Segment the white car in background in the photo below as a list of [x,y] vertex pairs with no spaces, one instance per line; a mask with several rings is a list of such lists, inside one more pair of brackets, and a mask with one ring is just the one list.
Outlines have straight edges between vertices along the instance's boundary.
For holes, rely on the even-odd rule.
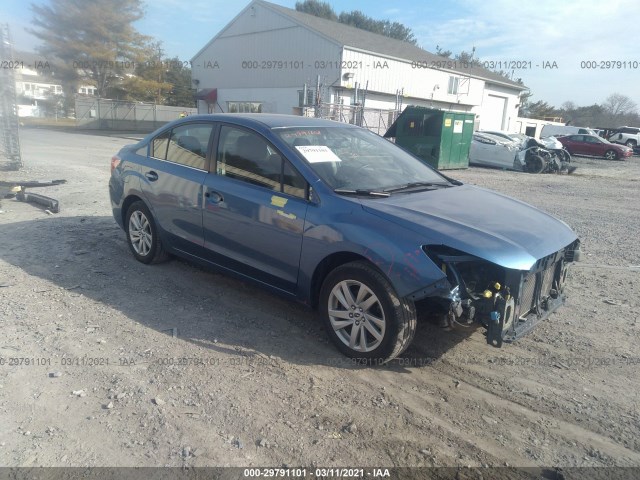
[[484,134],[488,134],[493,136],[498,137],[508,142],[514,142],[522,146],[528,138],[527,136],[523,134],[509,133],[505,131],[491,130],[481,130],[476,133]]
[[491,133],[479,131],[473,134],[469,154],[469,163],[473,165],[522,170],[520,163],[514,164],[516,161],[516,156],[522,145],[510,138],[506,138]]

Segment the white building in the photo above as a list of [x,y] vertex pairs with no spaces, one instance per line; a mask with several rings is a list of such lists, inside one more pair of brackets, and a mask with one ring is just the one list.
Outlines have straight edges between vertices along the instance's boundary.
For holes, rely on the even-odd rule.
[[[525,87],[486,69],[466,65],[432,54],[413,45],[259,0],[254,0],[192,58],[192,79],[198,91],[198,110],[202,113],[244,111],[299,114],[302,106],[315,103],[314,96],[320,96],[322,103],[350,105],[361,102],[366,89],[366,107],[393,110],[411,104],[443,109],[475,113],[479,128],[509,130],[517,117],[521,93]],[[302,101],[306,84],[307,102]]]
[[[46,109],[41,108],[48,103],[54,103],[64,96],[63,86],[55,79],[55,64],[44,59],[33,53],[27,52],[16,52],[14,56],[17,60],[12,63],[17,64],[15,79],[15,86],[18,103],[18,113],[19,117],[43,116]],[[80,85],[76,93],[83,95],[97,95],[97,89],[90,85]]]

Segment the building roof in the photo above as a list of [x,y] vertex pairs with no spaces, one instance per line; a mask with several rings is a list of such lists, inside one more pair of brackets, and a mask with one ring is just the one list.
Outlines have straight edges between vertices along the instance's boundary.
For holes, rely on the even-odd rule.
[[[350,47],[380,55],[391,57],[408,61],[424,62],[423,64],[430,65],[454,60],[439,56],[407,42],[394,39],[344,24],[301,12],[260,0],[256,0],[255,3],[286,16],[298,23],[338,43],[344,47]],[[500,84],[521,90],[526,90],[525,86],[489,70],[478,66],[459,66],[455,68],[441,68],[450,71]]]

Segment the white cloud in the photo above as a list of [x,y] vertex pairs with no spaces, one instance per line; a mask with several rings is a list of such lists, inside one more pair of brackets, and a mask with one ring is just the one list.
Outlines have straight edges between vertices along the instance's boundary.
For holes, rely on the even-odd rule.
[[560,1],[543,0],[514,3],[506,0],[459,0],[448,4],[448,11],[455,12],[445,21],[429,21],[413,27],[420,44],[431,50],[437,44],[456,53],[462,50],[469,51],[475,46],[478,54],[483,60],[506,61],[514,60],[529,61],[534,65],[546,60],[558,62],[558,71],[536,69],[515,71],[515,77],[522,77],[537,98],[559,104],[566,100],[572,100],[579,104],[590,104],[600,102],[611,93],[618,92],[630,96],[640,105],[640,99],[635,85],[640,69],[615,69],[596,72],[581,67],[581,61],[631,60],[640,61],[637,55],[636,35],[638,7],[635,0],[612,0],[604,3],[600,0]]

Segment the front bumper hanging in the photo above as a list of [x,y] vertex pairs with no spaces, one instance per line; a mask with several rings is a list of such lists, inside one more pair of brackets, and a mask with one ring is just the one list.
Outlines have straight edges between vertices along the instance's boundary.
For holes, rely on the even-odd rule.
[[49,182],[28,181],[22,182],[19,181],[11,182],[0,181],[0,191],[6,191],[2,196],[5,198],[11,198],[15,197],[18,201],[37,204],[46,207],[51,213],[59,213],[60,210],[59,201],[50,197],[25,191],[27,189],[45,187],[65,184],[67,180],[53,180]]

